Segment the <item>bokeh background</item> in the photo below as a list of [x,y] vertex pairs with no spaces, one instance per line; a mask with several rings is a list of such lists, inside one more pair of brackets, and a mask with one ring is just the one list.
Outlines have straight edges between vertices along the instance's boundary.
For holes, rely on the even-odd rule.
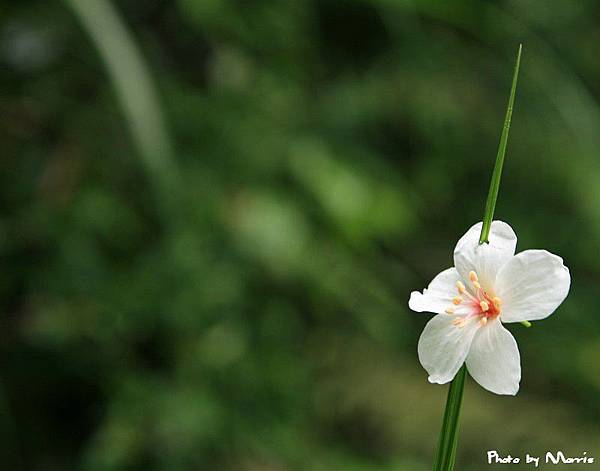
[[429,316],[408,311],[407,296],[451,264],[455,241],[481,217],[504,114],[517,44],[524,43],[521,77],[496,217],[510,222],[519,236],[519,249],[544,248],[563,256],[574,278],[570,296],[554,316],[529,328],[511,324],[522,353],[523,381],[517,398],[493,396],[470,381],[466,388],[457,469],[484,470],[487,449],[517,455],[560,449],[571,456],[600,456],[600,316],[598,310],[600,274],[600,5],[594,1],[543,1],[313,0],[309,1],[243,0],[18,0],[0,5],[0,259],[0,459],[2,469],[20,470],[429,470],[438,436],[447,388],[429,384],[416,356],[416,343]]

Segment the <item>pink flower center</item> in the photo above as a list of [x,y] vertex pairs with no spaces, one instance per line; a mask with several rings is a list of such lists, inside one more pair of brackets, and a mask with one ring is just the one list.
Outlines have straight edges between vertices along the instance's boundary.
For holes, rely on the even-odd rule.
[[479,317],[479,321],[481,325],[485,325],[489,319],[495,319],[501,313],[501,299],[489,293],[481,287],[476,273],[472,270],[468,275],[472,286],[473,295],[465,286],[462,282],[458,281],[456,285],[459,294],[453,298],[454,307],[449,308],[445,311],[449,314],[454,314],[456,310],[464,307],[468,308],[468,312],[465,316],[458,318],[453,321],[457,327],[463,327],[467,319],[473,317]]

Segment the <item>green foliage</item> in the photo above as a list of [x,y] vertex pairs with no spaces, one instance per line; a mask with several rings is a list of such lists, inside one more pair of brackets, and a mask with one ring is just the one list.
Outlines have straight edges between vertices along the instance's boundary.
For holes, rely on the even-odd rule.
[[519,45],[508,103],[504,123],[502,130],[498,150],[491,179],[490,186],[486,203],[481,233],[479,240],[479,244],[487,243],[491,226],[494,219],[494,213],[499,191],[500,183],[507,145],[510,127],[514,104],[522,52],[522,45]]
[[[201,0],[113,2],[147,66],[174,149],[167,161],[178,178],[167,178],[143,156],[104,58],[68,4],[32,0],[3,6],[0,27],[0,140],[3,151],[0,193],[1,319],[0,433],[4,439],[0,458],[7,469],[162,470],[429,470],[447,388],[429,384],[416,356],[416,342],[428,316],[408,312],[407,296],[452,263],[451,252],[458,237],[480,217],[505,106],[508,73],[517,43],[527,44],[519,81],[518,126],[513,125],[496,218],[509,221],[519,236],[519,250],[541,246],[563,257],[573,276],[572,293],[556,314],[532,329],[514,328],[523,360],[523,387],[516,399],[493,396],[472,384],[466,384],[457,469],[481,470],[488,448],[515,454],[558,449],[574,454],[598,449],[600,332],[595,296],[600,277],[597,151],[600,147],[599,69],[595,45],[600,29],[595,2],[549,5],[541,0],[522,3],[338,0],[300,2]],[[167,157],[154,149],[157,162]]]

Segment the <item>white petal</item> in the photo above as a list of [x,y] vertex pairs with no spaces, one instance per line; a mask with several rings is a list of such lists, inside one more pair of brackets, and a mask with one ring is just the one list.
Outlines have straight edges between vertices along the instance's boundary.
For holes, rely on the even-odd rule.
[[501,221],[492,221],[489,236],[489,243],[478,244],[482,226],[481,222],[474,225],[467,232],[457,243],[454,253],[455,266],[464,280],[469,280],[469,271],[475,271],[479,277],[479,281],[485,290],[493,292],[495,278],[498,271],[514,254],[517,241],[517,237],[513,230],[508,224]]
[[570,286],[570,276],[568,268],[564,266],[562,258],[543,250],[526,250],[513,257],[498,273],[496,283],[496,295],[502,299],[502,305],[501,318],[502,322],[518,322],[526,320],[532,321],[545,318],[552,314],[567,296]]
[[513,336],[497,319],[489,322],[478,330],[472,342],[466,361],[468,372],[482,387],[496,394],[514,395],[518,392],[521,375],[520,356],[517,344]]
[[464,362],[470,347],[473,337],[480,326],[477,318],[473,317],[468,319],[463,327],[458,327],[452,323],[459,316],[444,314],[438,314],[429,321],[422,332],[418,345],[418,353],[420,362],[430,375],[428,379],[431,383],[443,384],[452,380]]
[[461,279],[455,268],[450,268],[443,271],[436,276],[422,293],[416,291],[412,292],[409,301],[409,308],[417,312],[422,312],[443,313],[448,308],[453,306],[452,299],[458,294],[456,286],[456,282]]

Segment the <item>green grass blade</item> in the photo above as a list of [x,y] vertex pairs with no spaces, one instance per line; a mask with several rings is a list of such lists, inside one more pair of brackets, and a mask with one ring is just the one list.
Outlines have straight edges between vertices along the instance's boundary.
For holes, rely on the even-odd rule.
[[466,376],[466,367],[463,365],[456,375],[449,387],[446,405],[436,459],[433,469],[435,471],[451,471],[454,466],[457,444],[459,419],[463,396],[464,387]]
[[[458,372],[449,387],[446,405],[436,458],[433,469],[435,471],[452,471],[454,467],[457,445],[459,420],[467,371],[464,364]],[[514,71],[508,105],[490,185],[479,243],[487,243],[497,199],[513,110],[522,50],[522,45],[519,45]]]
[[[504,123],[492,176],[484,213],[482,229],[480,236],[479,243],[487,243],[495,209],[506,150],[514,103],[519,72],[522,49],[522,45],[519,45],[514,71],[507,109]],[[520,323],[527,328],[533,326],[530,322],[524,321]]]
[[155,197],[166,224],[171,225],[178,214],[181,204],[179,199],[181,183],[181,175],[175,159],[171,140],[162,110],[156,86],[150,70],[135,39],[111,1],[103,0],[64,0],[65,4],[70,7],[97,50],[112,84],[130,132],[132,140],[138,151],[140,159],[149,177],[149,181],[156,193]]
[[509,99],[504,124],[502,131],[490,185],[488,196],[486,203],[482,229],[479,241],[480,244],[488,242],[488,239],[497,199],[506,150],[513,109],[520,64],[522,49],[522,45],[519,45],[514,71]]

